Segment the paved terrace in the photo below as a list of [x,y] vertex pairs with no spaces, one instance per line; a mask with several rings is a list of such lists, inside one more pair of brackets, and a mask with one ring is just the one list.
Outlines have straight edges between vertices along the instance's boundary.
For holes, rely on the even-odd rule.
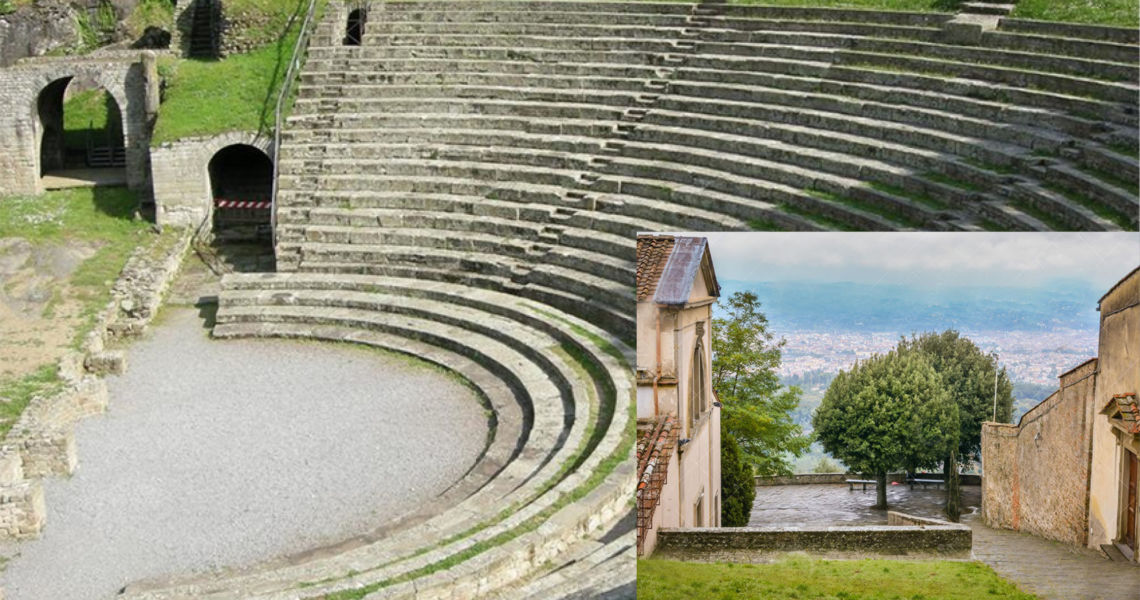
[[330,544],[370,530],[438,495],[465,473],[486,445],[487,423],[482,407],[459,382],[398,357],[348,346],[274,340],[210,341],[196,309],[171,307],[150,338],[131,347],[127,375],[110,379],[111,405],[108,414],[81,422],[76,431],[81,466],[72,478],[45,481],[48,519],[42,538],[3,549],[12,558],[0,580],[8,600],[110,599],[126,584],[141,578],[253,563]]
[[[1044,600],[1135,600],[1140,597],[1140,568],[1107,560],[1095,551],[1051,541],[1023,533],[991,529],[982,523],[979,511],[981,500],[980,486],[963,486],[963,522],[973,529],[973,553],[976,559],[986,563],[1001,575]],[[864,493],[858,485],[852,492],[845,483],[758,487],[749,526],[795,526],[886,525],[886,513],[871,508],[877,497],[872,485]],[[888,503],[893,510],[925,517],[941,518],[945,491],[933,488],[911,490],[906,485],[888,486]]]

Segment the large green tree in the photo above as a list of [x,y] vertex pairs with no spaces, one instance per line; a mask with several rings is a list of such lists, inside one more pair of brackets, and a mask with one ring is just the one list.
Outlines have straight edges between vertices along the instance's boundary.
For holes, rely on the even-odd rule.
[[776,371],[780,363],[784,340],[777,341],[768,329],[768,323],[755,293],[746,291],[736,293],[718,305],[718,313],[724,315],[713,319],[713,358],[712,371],[713,385],[723,406],[722,421],[724,428],[739,444],[743,461],[751,466],[757,476],[771,476],[791,473],[791,459],[799,456],[810,446],[810,439],[793,420],[792,411],[798,406],[801,392],[798,387],[782,387]]
[[738,444],[731,434],[724,431],[722,426],[721,449],[721,471],[722,505],[721,525],[725,527],[742,527],[748,524],[755,495],[755,482],[751,467],[742,460]]
[[877,502],[874,508],[887,509],[886,476],[892,470],[935,465],[950,448],[956,446],[959,427],[957,407],[951,399],[938,374],[922,352],[896,350],[858,363],[849,371],[841,371],[831,383],[813,417],[814,432],[825,450],[858,472],[875,474],[877,484]]
[[960,491],[956,483],[959,464],[980,459],[981,441],[981,424],[987,421],[1009,422],[1012,416],[1013,386],[1004,368],[998,370],[993,357],[982,352],[973,341],[952,329],[939,333],[930,332],[899,341],[899,352],[921,351],[940,376],[943,383],[958,408],[959,418],[958,444],[954,453],[948,449],[942,460],[943,472],[948,492],[947,513],[951,520],[957,520],[960,509]]

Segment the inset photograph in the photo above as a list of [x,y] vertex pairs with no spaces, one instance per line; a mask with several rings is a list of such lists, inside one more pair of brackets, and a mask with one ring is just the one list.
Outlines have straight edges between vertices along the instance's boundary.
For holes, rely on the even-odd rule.
[[1140,238],[1136,234],[786,233],[668,233],[637,236],[638,598],[891,598],[1128,599],[1140,590],[1137,489],[1140,448]]

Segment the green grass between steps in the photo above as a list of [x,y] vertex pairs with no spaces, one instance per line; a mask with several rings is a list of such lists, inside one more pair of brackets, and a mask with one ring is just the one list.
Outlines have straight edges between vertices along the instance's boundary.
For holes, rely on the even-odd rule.
[[912,12],[955,12],[958,4],[957,0],[729,0],[729,4],[756,5],[772,5],[777,6],[876,10]]
[[637,561],[638,583],[637,596],[639,600],[667,600],[697,598],[713,600],[757,599],[778,600],[1034,600],[1036,596],[1023,592],[981,562],[876,560],[840,561],[793,558],[769,564],[693,563],[649,559]]
[[[594,489],[615,469],[632,458],[631,454],[636,437],[636,405],[631,397],[627,401],[629,419],[617,448],[611,455],[602,460],[581,485],[562,496],[549,506],[517,526],[473,545],[444,559],[399,576],[355,589],[338,592],[322,596],[323,600],[358,600],[377,590],[421,578],[452,567],[534,530],[563,508],[583,498]],[[506,519],[524,506],[528,502],[515,502],[495,516],[464,531],[426,547],[407,557],[375,568],[381,569],[401,561],[413,558],[471,536]],[[579,464],[595,439],[601,438],[595,433],[598,428],[595,424],[590,429],[577,450],[562,466],[531,498],[539,498],[573,471],[572,465]],[[553,352],[573,359],[574,368],[582,373],[596,373],[599,367],[579,351],[571,350],[565,345]],[[606,416],[597,409],[607,403],[599,403],[594,391],[590,391],[591,423],[596,421],[595,415]],[[333,578],[320,581],[303,583],[298,587],[303,588],[331,582],[340,578]],[[617,401],[611,389],[606,389],[611,401]],[[345,578],[360,574],[354,571],[344,574]]]

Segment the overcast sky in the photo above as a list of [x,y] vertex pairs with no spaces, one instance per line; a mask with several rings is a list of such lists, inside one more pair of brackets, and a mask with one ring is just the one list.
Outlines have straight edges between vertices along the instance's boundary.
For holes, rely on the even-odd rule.
[[821,281],[911,285],[925,287],[973,285],[1005,287],[1037,287],[1053,279],[1083,280],[1095,288],[1106,290],[1140,264],[1140,234],[1134,233],[746,233],[681,234],[708,237],[718,278],[745,281]]

